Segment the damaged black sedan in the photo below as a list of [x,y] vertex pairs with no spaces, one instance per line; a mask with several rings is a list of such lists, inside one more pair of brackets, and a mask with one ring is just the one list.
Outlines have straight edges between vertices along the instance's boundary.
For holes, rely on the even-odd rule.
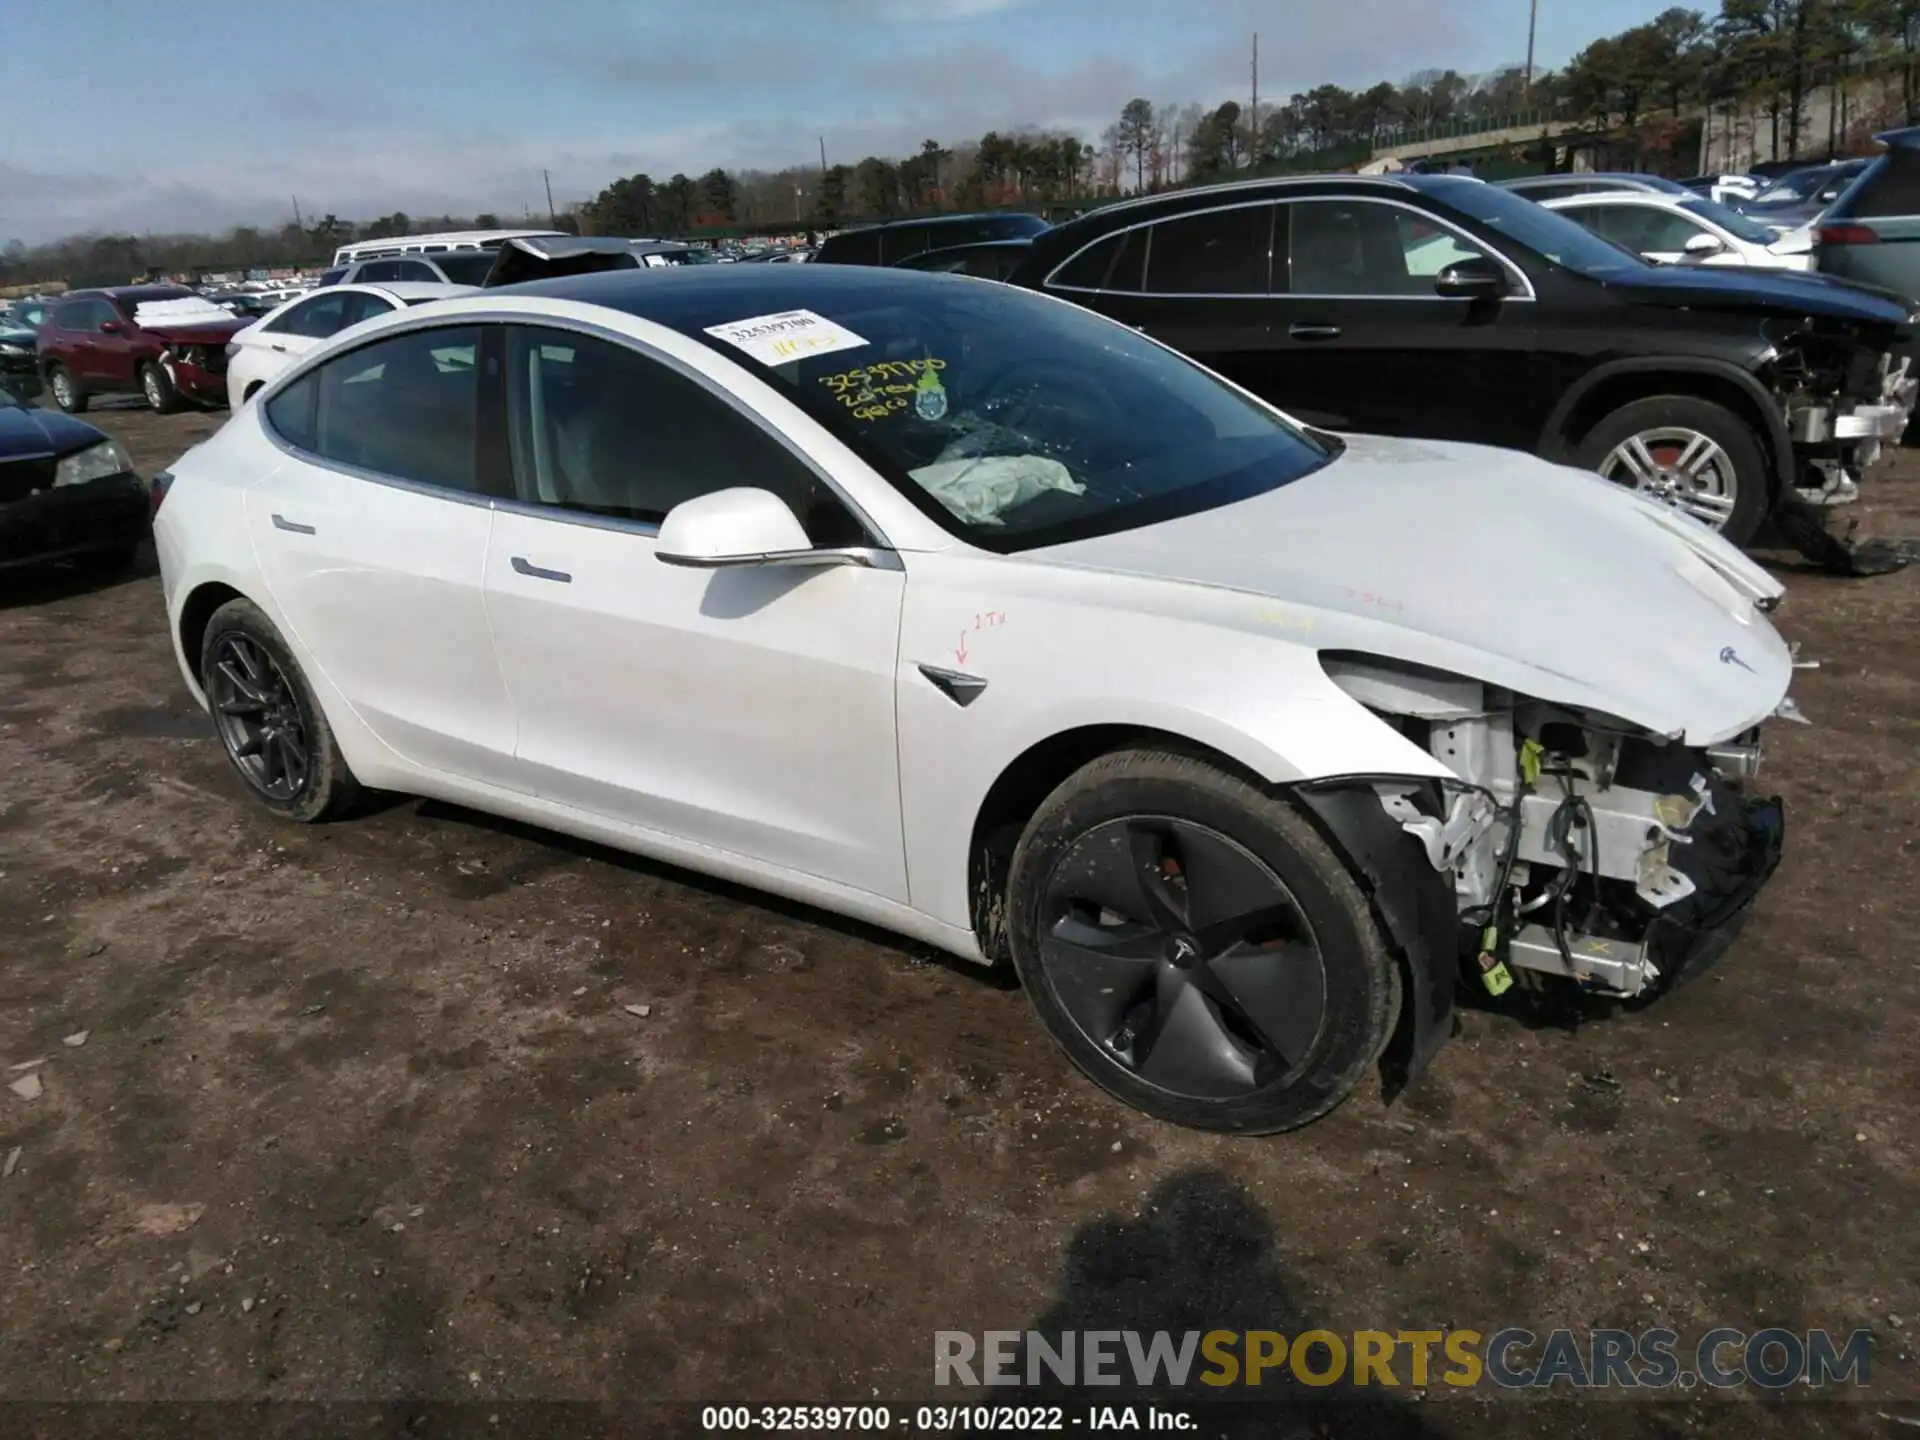
[[1916,317],[1899,296],[1818,276],[1655,265],[1518,196],[1467,177],[1403,175],[1265,180],[1185,191],[1110,206],[1036,237],[1013,281],[1092,307],[1184,351],[1295,416],[1326,429],[1489,443],[1579,465],[1677,506],[1744,545],[1769,518],[1815,558],[1844,569],[1866,563],[1828,533],[1827,515],[1857,498],[1862,474],[1904,431],[1919,387],[1908,369]]
[[151,493],[122,446],[94,426],[59,412],[29,407],[24,399],[0,385],[0,570],[64,558],[108,570],[130,567],[151,526]]

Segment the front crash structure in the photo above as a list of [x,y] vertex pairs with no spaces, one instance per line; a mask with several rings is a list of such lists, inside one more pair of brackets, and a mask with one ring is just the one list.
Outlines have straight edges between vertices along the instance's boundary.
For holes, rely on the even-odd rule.
[[[1647,735],[1623,721],[1569,710],[1465,679],[1393,663],[1323,656],[1326,671],[1348,694],[1442,761],[1457,779],[1436,781],[1364,776],[1302,787],[1301,797],[1352,853],[1380,899],[1390,880],[1428,890],[1425,922],[1382,912],[1404,954],[1413,924],[1426,924],[1417,946],[1428,963],[1443,962],[1450,985],[1464,979],[1497,996],[1516,983],[1564,983],[1619,1000],[1647,999],[1699,973],[1728,947],[1781,856],[1785,825],[1780,801],[1747,793],[1761,763],[1760,729],[1705,748]],[[1370,805],[1404,840],[1396,857],[1360,811]],[[1444,893],[1446,935],[1434,935],[1435,892]],[[1415,1048],[1414,1070],[1439,1041],[1430,1036]],[[1429,1014],[1413,1022],[1434,1024],[1444,1005],[1429,995]]]

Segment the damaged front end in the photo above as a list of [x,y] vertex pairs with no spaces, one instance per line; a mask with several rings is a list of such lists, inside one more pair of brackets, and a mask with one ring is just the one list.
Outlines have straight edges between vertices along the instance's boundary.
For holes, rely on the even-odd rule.
[[[1382,907],[1382,918],[1414,969],[1409,1075],[1437,1048],[1453,985],[1464,981],[1497,996],[1517,983],[1565,983],[1619,1000],[1646,1000],[1698,974],[1727,949],[1781,857],[1785,825],[1781,802],[1746,793],[1761,764],[1759,728],[1721,744],[1692,746],[1644,733],[1624,722],[1541,702],[1471,680],[1393,662],[1328,654],[1321,658],[1329,676],[1354,699],[1444,763],[1455,779],[1350,778],[1301,786],[1301,798],[1346,847]],[[1405,891],[1395,915],[1385,903],[1390,888]],[[1798,717],[1787,700],[1779,713]]]
[[1864,473],[1901,442],[1920,394],[1920,373],[1916,373],[1912,351],[1918,317],[1898,331],[1833,320],[1806,320],[1776,339],[1768,373],[1783,412],[1792,449],[1792,484],[1781,496],[1775,517],[1784,536],[1812,560],[1845,573],[1879,573],[1905,563],[1901,556],[1860,547],[1833,533],[1832,511],[1856,502]]
[[190,398],[207,403],[218,403],[224,400],[227,362],[225,337],[217,341],[166,337],[158,359],[177,392]]

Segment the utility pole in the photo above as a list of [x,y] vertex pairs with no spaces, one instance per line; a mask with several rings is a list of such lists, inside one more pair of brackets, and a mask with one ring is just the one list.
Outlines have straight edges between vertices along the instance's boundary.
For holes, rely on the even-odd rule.
[[827,170],[827,160],[823,135],[819,140],[821,173],[824,178]]
[[557,216],[555,215],[549,174],[547,170],[543,168],[543,178],[549,215],[550,227],[557,229]]
[[296,224],[297,227],[304,230],[304,225],[297,197],[296,195],[291,196]]
[[1259,130],[1258,35],[1256,31],[1252,37],[1251,84],[1251,100],[1248,121],[1248,158],[1250,169],[1256,164],[1259,150]]
[[1537,26],[1538,0],[1530,0],[1530,16],[1525,68],[1523,84],[1523,104],[1530,101],[1534,75],[1535,45]]

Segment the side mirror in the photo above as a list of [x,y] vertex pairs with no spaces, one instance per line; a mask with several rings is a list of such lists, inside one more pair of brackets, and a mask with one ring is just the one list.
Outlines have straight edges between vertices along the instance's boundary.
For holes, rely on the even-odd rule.
[[1683,255],[1695,259],[1702,259],[1722,252],[1725,248],[1723,242],[1709,233],[1701,232],[1690,237],[1683,246]]
[[117,320],[108,320],[100,322],[98,331],[108,334],[117,334],[121,332],[122,326]]
[[1454,262],[1440,270],[1434,280],[1434,291],[1442,297],[1476,300],[1504,297],[1508,290],[1508,277],[1503,267],[1489,257],[1474,256]]
[[815,567],[873,563],[865,550],[814,549],[797,517],[779,497],[764,489],[740,487],[718,491],[683,502],[667,513],[660,527],[654,553],[662,563],[697,568],[788,566]]

